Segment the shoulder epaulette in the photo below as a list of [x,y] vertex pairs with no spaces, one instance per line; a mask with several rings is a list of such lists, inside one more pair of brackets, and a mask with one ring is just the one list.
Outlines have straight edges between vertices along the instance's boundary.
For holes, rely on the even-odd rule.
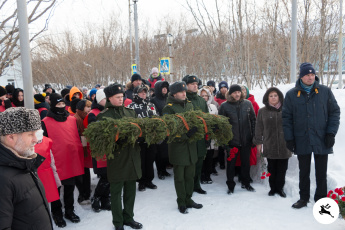
[[168,103],[167,106],[173,106],[173,104],[172,103]]
[[191,103],[191,101],[187,100],[187,102]]

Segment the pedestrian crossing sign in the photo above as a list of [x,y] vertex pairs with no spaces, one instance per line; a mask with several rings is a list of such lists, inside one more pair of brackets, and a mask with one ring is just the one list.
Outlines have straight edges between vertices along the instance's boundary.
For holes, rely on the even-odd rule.
[[132,75],[136,73],[137,73],[137,65],[136,64],[132,64],[131,68],[132,72],[131,70],[132,74]]

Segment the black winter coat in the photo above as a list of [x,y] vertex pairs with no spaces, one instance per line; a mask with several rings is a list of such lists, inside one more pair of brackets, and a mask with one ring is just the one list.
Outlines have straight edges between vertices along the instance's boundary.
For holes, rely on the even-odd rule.
[[295,154],[298,155],[315,154],[328,154],[333,153],[333,148],[326,148],[325,143],[325,135],[328,133],[336,135],[340,124],[340,109],[332,92],[328,87],[319,84],[319,80],[316,76],[314,85],[309,94],[301,87],[299,78],[297,81],[295,87],[287,92],[284,102],[282,112],[284,135],[286,141],[294,140],[296,147]]
[[155,85],[155,97],[151,99],[151,101],[155,106],[157,110],[159,116],[162,116],[163,114],[162,110],[166,104],[167,96],[168,98],[168,93],[164,95],[162,93],[162,88],[165,87],[169,88],[169,83],[166,81],[157,81]]
[[229,122],[232,126],[233,138],[229,143],[230,147],[252,146],[252,140],[254,136],[255,132],[256,116],[251,102],[245,99],[243,94],[242,97],[237,103],[229,94],[228,91],[225,96],[227,100],[226,102],[222,103],[217,114],[225,116],[229,118]]
[[[17,230],[40,230],[53,229],[50,215],[43,185],[37,175],[37,167],[45,160],[41,158],[24,158],[20,157],[4,146],[0,143],[0,180],[1,184],[0,189],[0,229]],[[39,163],[35,161],[42,161]]]

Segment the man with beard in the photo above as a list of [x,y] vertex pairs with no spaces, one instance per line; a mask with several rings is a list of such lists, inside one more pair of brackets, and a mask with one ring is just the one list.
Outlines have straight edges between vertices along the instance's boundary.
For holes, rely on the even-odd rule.
[[38,142],[35,134],[41,127],[41,123],[39,114],[37,110],[21,108],[10,108],[0,114],[0,179],[1,183],[0,190],[0,205],[1,209],[0,214],[0,229],[53,229],[52,225],[44,188],[40,180],[37,175],[38,157],[34,150],[34,145]]
[[[237,148],[240,153],[241,161],[242,188],[252,192],[256,190],[250,185],[250,166],[249,162],[252,144],[252,140],[254,136],[255,132],[256,116],[251,102],[245,99],[241,91],[241,86],[235,84],[230,87],[230,91],[226,93],[226,97],[227,101],[222,104],[219,109],[219,115],[225,116],[229,118],[229,122],[232,126],[233,138],[229,143],[229,146],[226,147],[228,153],[232,148]],[[239,153],[236,153],[234,158],[227,162],[227,166],[226,170],[227,174],[227,178],[228,194],[233,194],[236,183],[234,181],[236,159]]]

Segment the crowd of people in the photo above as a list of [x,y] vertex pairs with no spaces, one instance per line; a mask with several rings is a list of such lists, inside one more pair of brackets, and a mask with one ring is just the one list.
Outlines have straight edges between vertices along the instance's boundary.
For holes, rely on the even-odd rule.
[[[134,229],[142,229],[143,225],[133,219],[136,190],[143,192],[147,189],[158,189],[154,182],[154,163],[160,180],[173,176],[166,170],[172,167],[177,200],[177,208],[180,213],[187,214],[189,208],[202,209],[203,205],[192,200],[193,193],[208,194],[201,185],[213,183],[211,176],[218,175],[217,169],[226,170],[226,185],[229,196],[235,192],[236,175],[241,188],[250,192],[255,192],[250,175],[250,167],[257,164],[257,155],[267,158],[270,190],[267,195],[286,197],[284,190],[285,178],[289,159],[293,153],[298,156],[300,170],[299,179],[300,199],[291,206],[298,209],[307,206],[310,196],[310,165],[312,153],[314,155],[316,172],[316,182],[315,201],[327,196],[327,164],[328,154],[333,153],[333,147],[339,126],[340,110],[331,90],[320,84],[313,67],[310,63],[302,63],[296,86],[284,95],[278,88],[272,87],[267,90],[262,100],[264,107],[260,108],[247,87],[222,81],[217,84],[211,80],[204,85],[197,76],[187,75],[180,81],[169,83],[159,73],[157,68],[153,68],[148,79],[144,79],[138,74],[132,74],[130,81],[125,86],[115,83],[106,87],[98,85],[91,89],[68,86],[58,94],[50,84],[46,84],[43,93],[34,93],[35,110],[24,108],[24,91],[9,85],[0,88],[0,180],[3,184],[0,188],[0,229],[52,229],[54,220],[56,226],[62,228],[66,226],[66,219],[74,223],[80,222],[80,218],[75,212],[74,190],[76,186],[79,194],[77,202],[81,205],[91,205],[93,211],[97,213],[103,210],[112,211],[113,224],[117,230],[124,229],[124,224]],[[213,140],[206,138],[193,142],[187,141],[198,131],[196,127],[190,127],[187,133],[180,136],[171,143],[165,140],[158,144],[148,145],[142,137],[138,138],[134,146],[123,145],[122,149],[114,149],[114,159],[93,159],[89,144],[83,134],[89,124],[106,118],[121,119],[125,117],[142,118],[181,113],[191,110],[199,110],[203,112],[227,117],[232,127],[233,138],[226,146],[216,146]],[[91,192],[91,177],[90,168],[99,178],[95,189]],[[126,139],[118,139],[119,145],[126,142]],[[63,188],[63,198],[59,197]]]

